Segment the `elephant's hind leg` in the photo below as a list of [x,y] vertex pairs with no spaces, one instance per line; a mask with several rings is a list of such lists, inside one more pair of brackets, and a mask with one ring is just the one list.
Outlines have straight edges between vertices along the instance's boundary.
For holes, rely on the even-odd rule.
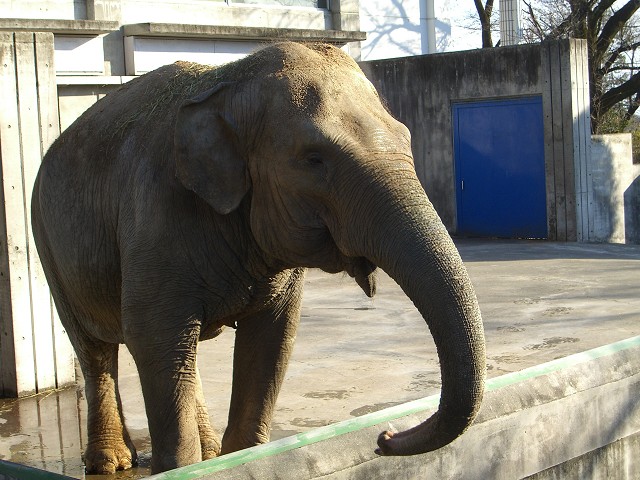
[[221,442],[220,438],[213,428],[210,423],[209,417],[205,402],[199,371],[196,366],[196,412],[202,455],[202,460],[207,460],[215,457],[219,455],[221,450]]
[[85,393],[87,398],[88,408],[87,428],[88,432],[88,444],[84,454],[85,468],[88,473],[108,474],[120,470],[131,468],[137,461],[136,451],[125,427],[122,406],[117,385],[118,369],[118,345],[99,342],[91,346],[91,352],[86,351],[78,355],[85,380]]
[[[88,473],[109,473],[130,468],[138,462],[135,448],[126,429],[118,387],[118,344],[107,343],[88,336],[82,327],[82,316],[76,314],[62,288],[54,268],[47,268],[49,282],[59,315],[76,353],[85,381],[85,393],[88,405],[87,424],[88,443],[84,454],[85,468]],[[49,257],[44,257],[43,264],[49,264],[44,260]],[[89,323],[89,317],[84,318]]]

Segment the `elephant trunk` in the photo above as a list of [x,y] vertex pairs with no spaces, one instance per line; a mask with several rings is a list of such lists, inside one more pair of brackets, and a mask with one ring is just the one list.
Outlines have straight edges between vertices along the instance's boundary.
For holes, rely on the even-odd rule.
[[[435,342],[440,363],[442,386],[439,410],[422,424],[403,432],[382,432],[378,440],[378,453],[384,455],[410,455],[432,451],[450,443],[467,429],[478,412],[484,389],[485,369],[485,342],[481,316],[474,290],[458,252],[449,235],[426,195],[413,171],[399,169],[384,182],[376,182],[378,188],[367,189],[367,198],[361,198],[350,205],[367,205],[367,212],[376,212],[365,221],[354,221],[352,225],[359,230],[356,235],[350,234],[351,254],[361,255],[381,268],[394,279],[413,302],[427,323]],[[367,217],[360,212],[351,211],[352,219]]]

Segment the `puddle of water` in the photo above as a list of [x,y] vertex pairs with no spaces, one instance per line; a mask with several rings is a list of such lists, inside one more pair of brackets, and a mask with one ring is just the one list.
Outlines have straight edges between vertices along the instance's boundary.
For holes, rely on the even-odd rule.
[[150,440],[147,430],[129,430],[138,451],[139,465],[129,470],[106,476],[98,475],[85,475],[82,455],[86,440],[86,405],[81,388],[71,387],[64,389],[51,391],[29,397],[17,399],[0,399],[0,459],[9,461],[76,478],[99,479],[137,479],[150,475]]
[[80,392],[74,387],[62,390],[49,392],[25,398],[0,400],[0,458],[10,461],[74,477],[81,478],[84,473],[84,467],[81,460],[83,433],[80,428],[79,405],[82,401]]

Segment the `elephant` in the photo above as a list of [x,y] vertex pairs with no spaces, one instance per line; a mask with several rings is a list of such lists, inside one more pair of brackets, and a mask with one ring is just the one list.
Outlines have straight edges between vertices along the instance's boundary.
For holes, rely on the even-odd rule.
[[[426,321],[437,348],[442,382],[439,410],[422,423],[406,432],[382,432],[376,441],[378,455],[412,455],[435,450],[453,441],[469,427],[481,406],[486,370],[484,331],[476,295],[456,247],[416,175],[409,130],[391,114],[356,62],[340,49],[328,44],[273,43],[240,60],[216,67],[178,61],[133,79],[94,104],[57,138],[44,157],[34,185],[31,209],[34,239],[59,316],[73,346],[85,380],[88,439],[84,454],[86,472],[109,473],[135,465],[137,455],[125,425],[117,382],[119,344],[125,344],[133,356],[140,378],[152,447],[151,472],[161,472],[269,441],[273,410],[290,357],[300,317],[302,290],[306,268],[318,268],[330,273],[347,272],[370,298],[376,291],[376,268],[382,268],[399,284]],[[217,336],[226,326],[235,329],[232,389],[227,427],[222,439],[210,424],[196,362],[197,342]]]

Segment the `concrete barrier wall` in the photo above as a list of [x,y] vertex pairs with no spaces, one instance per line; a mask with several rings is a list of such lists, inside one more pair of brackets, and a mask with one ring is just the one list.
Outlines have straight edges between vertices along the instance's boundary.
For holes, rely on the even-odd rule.
[[598,242],[631,243],[640,243],[640,216],[634,207],[637,200],[632,193],[640,172],[640,165],[633,164],[632,153],[632,143],[630,134],[618,134],[614,135],[596,135],[592,136],[591,151],[590,186],[588,207],[589,241]]
[[[373,453],[378,433],[384,429],[401,430],[419,423],[435,411],[439,398],[435,395],[196,464],[150,477],[159,480],[210,479],[385,479],[426,478],[471,480],[504,479],[555,480],[570,478],[605,478],[609,480],[635,480],[640,478],[640,401],[640,336],[639,336],[488,380],[482,408],[474,425],[462,436],[450,445],[434,452],[412,457],[379,457]],[[0,480],[52,478],[69,478],[0,460]]]
[[430,397],[339,423],[152,477],[156,479],[277,479],[309,479],[313,478],[334,479],[421,478],[485,480],[491,478],[548,480],[563,478],[606,478],[610,480],[640,478],[640,460],[635,453],[640,440],[640,336],[489,380],[483,405],[475,424],[454,443],[437,451],[410,457],[378,457],[373,452],[378,432],[390,428],[397,430],[408,428],[425,419],[437,406],[438,396]]

